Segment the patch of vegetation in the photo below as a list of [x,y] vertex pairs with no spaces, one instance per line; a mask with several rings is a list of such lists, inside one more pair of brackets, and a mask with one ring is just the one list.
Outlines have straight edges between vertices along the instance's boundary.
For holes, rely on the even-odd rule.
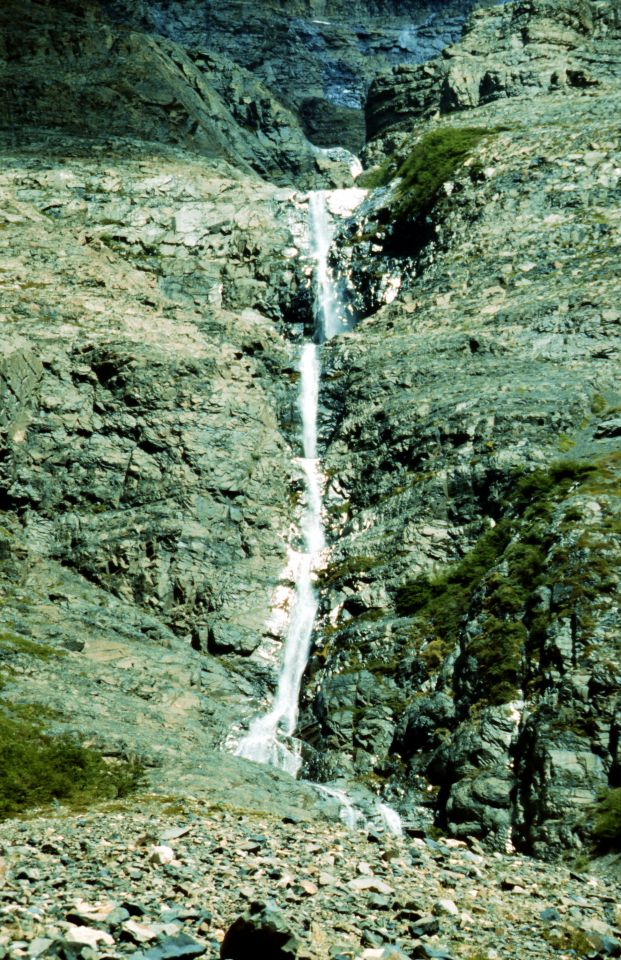
[[85,805],[102,800],[124,797],[136,790],[144,780],[144,767],[140,762],[126,760],[109,763],[96,751],[83,746],[68,736],[52,736],[43,732],[40,724],[24,717],[17,710],[10,716],[4,707],[0,712],[0,819],[18,815],[29,809],[58,801],[74,806]]
[[442,185],[453,178],[458,168],[483,138],[494,132],[486,128],[474,127],[442,127],[426,134],[403,161],[397,170],[396,175],[400,181],[397,189],[396,202],[393,212],[398,220],[417,218],[427,214],[435,202]]
[[[524,671],[523,664],[541,648],[550,616],[538,610],[538,587],[562,584],[554,614],[558,618],[570,615],[578,599],[591,599],[611,581],[598,557],[590,557],[588,577],[581,568],[577,578],[571,574],[572,557],[561,550],[556,551],[553,564],[548,564],[548,555],[553,542],[549,529],[554,511],[573,487],[587,486],[606,465],[564,460],[548,468],[516,475],[504,505],[504,515],[494,527],[482,535],[460,562],[439,575],[418,577],[397,590],[395,605],[399,615],[413,617],[413,635],[420,646],[420,656],[430,672],[438,669],[448,653],[459,645],[463,656],[476,661],[476,670],[470,671],[475,703],[500,704],[515,698]],[[476,623],[478,631],[465,640],[462,627],[476,599],[478,605]]]
[[396,175],[399,164],[392,156],[385,159],[381,164],[364,171],[356,180],[356,185],[369,190],[380,188],[387,185]]
[[542,931],[542,936],[555,950],[578,957],[589,957],[594,955],[594,949],[592,944],[584,932],[567,926],[561,929],[554,927],[551,929]]
[[596,846],[601,852],[616,851],[621,851],[621,788],[611,788],[601,794],[595,807],[595,815],[592,833]]
[[58,650],[47,644],[37,642],[23,635],[7,630],[0,630],[0,653],[5,650],[30,656],[47,661],[53,658],[63,656],[65,651]]
[[401,616],[419,615],[429,620],[437,634],[446,638],[450,648],[456,638],[473,590],[490,568],[494,566],[510,541],[512,527],[509,521],[501,521],[494,528],[483,535],[464,559],[446,572],[435,577],[421,576],[406,584],[397,591],[395,602],[397,613]]

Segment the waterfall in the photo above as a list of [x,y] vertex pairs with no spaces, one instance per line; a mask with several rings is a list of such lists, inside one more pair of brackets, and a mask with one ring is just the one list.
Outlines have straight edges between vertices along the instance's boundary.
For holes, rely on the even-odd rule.
[[311,239],[311,252],[315,265],[315,339],[320,343],[348,329],[341,300],[329,268],[329,253],[334,231],[326,203],[326,195],[324,191],[316,191],[310,194],[309,203],[309,211]]
[[[298,555],[293,609],[285,640],[276,694],[270,710],[252,721],[247,733],[236,746],[235,754],[247,759],[277,767],[297,777],[301,763],[301,744],[294,736],[298,715],[299,697],[303,674],[308,660],[318,602],[313,584],[315,571],[325,544],[322,522],[322,481],[318,456],[317,429],[320,376],[319,345],[351,327],[329,268],[329,253],[334,231],[326,203],[326,191],[314,191],[309,196],[310,253],[314,262],[314,322],[313,341],[303,345],[299,362],[300,390],[298,401],[302,425],[302,457],[298,459],[305,481],[305,501],[300,525],[304,551]],[[369,823],[343,790],[316,784],[317,791],[339,803],[341,819],[351,828]],[[375,801],[373,813],[387,831],[398,836],[403,835],[399,815],[386,805]],[[343,201],[348,193],[354,207],[364,195],[363,190],[337,191]]]
[[269,764],[297,776],[301,763],[300,743],[293,737],[297,723],[299,694],[303,675],[309,656],[312,633],[318,604],[313,584],[315,568],[325,544],[322,525],[322,485],[317,452],[317,421],[320,378],[319,344],[348,328],[342,316],[338,295],[330,275],[328,256],[333,233],[323,191],[309,194],[310,249],[315,265],[314,341],[303,345],[299,364],[300,380],[299,408],[302,422],[302,443],[303,455],[298,461],[305,479],[305,503],[300,523],[304,549],[298,558],[293,609],[284,644],[283,655],[275,698],[270,710],[252,721],[247,734],[238,744],[235,754],[260,763]]

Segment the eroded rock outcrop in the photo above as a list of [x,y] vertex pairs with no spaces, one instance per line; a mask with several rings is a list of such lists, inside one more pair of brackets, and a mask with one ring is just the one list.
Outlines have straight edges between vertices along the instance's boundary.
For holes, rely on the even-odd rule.
[[144,0],[139,4],[125,0],[112,0],[105,7],[121,19],[194,48],[207,47],[251,71],[279,101],[292,109],[312,142],[320,147],[345,147],[357,153],[365,140],[363,108],[369,84],[376,74],[393,64],[418,63],[438,54],[443,47],[459,38],[466,16],[473,6],[472,0],[408,0],[404,2],[316,2],[312,0],[283,4],[276,2],[252,4],[235,0],[224,2],[175,2]]
[[617,2],[543,2],[539,0],[524,1],[475,10],[460,42],[445,49],[441,57],[418,66],[399,65],[391,72],[376,78],[371,87],[366,106],[367,137],[374,139],[400,127],[434,115],[469,109],[509,97],[529,97],[556,90],[571,93],[572,88],[584,89],[595,85],[618,70],[618,47],[621,13]]
[[[324,402],[339,413],[325,439],[333,549],[323,580],[324,623],[317,640],[305,712],[309,770],[328,779],[340,770],[375,784],[390,783],[410,815],[418,800],[457,835],[478,834],[543,854],[580,842],[597,791],[618,783],[618,666],[619,450],[617,370],[619,357],[618,220],[614,202],[620,167],[613,103],[620,102],[612,33],[615,11],[596,4],[578,8],[532,3],[486,12],[474,21],[463,51],[458,46],[438,68],[466,59],[484,67],[489,24],[505,24],[508,64],[525,37],[539,37],[550,17],[550,39],[575,20],[571,42],[574,65],[591,57],[596,35],[583,24],[609,23],[610,60],[596,66],[597,84],[553,90],[546,81],[533,99],[509,96],[425,125],[414,100],[415,136],[408,132],[410,117],[369,154],[401,177],[372,194],[341,236],[342,270],[357,277],[393,277],[401,286],[398,297],[373,282],[358,304],[372,315],[330,348]],[[462,142],[454,131],[477,133],[432,190],[434,160]],[[392,88],[397,102],[408,102],[396,72]],[[416,165],[416,150],[428,150],[423,172]],[[397,160],[385,151],[398,143]]]
[[5,3],[0,12],[0,55],[2,59],[0,123],[18,133],[25,127],[63,129],[68,133],[97,138],[104,129],[108,134],[173,145],[215,159],[224,159],[249,175],[254,171],[274,181],[312,184],[317,173],[316,153],[303,134],[296,119],[256,76],[210,50],[190,49],[165,37],[115,24],[106,17],[98,2],[53,4],[40,0],[28,0],[26,4]]
[[[161,147],[111,138],[100,142],[21,132],[22,146],[5,145],[1,188],[3,315],[0,367],[2,462],[2,602],[5,697],[51,709],[51,726],[80,732],[109,752],[138,754],[161,768],[155,779],[161,789],[210,777],[208,751],[218,746],[263,685],[261,665],[247,659],[266,633],[272,595],[286,562],[292,478],[288,435],[295,397],[295,351],[282,333],[284,317],[294,315],[299,286],[292,193]],[[242,761],[211,759],[244,784]]]

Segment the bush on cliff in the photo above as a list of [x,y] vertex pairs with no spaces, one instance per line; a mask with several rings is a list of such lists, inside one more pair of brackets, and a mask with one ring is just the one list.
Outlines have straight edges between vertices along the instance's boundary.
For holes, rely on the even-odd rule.
[[603,852],[621,850],[621,788],[611,788],[601,794],[595,807],[595,816],[593,828],[593,838],[598,849]]
[[396,174],[400,181],[397,190],[396,203],[393,211],[397,219],[411,219],[423,216],[431,209],[443,184],[452,179],[459,167],[482,138],[492,132],[485,128],[471,127],[458,128],[443,127],[426,134],[401,164]]
[[[429,671],[438,670],[447,653],[459,648],[464,662],[473,661],[475,666],[467,672],[472,702],[495,705],[514,700],[523,681],[538,683],[540,670],[527,668],[530,660],[540,661],[550,619],[570,616],[578,600],[589,599],[608,587],[607,572],[598,567],[598,557],[590,560],[588,574],[576,569],[570,552],[557,549],[549,554],[557,539],[549,530],[554,512],[571,491],[592,483],[605,465],[603,460],[592,464],[575,461],[560,461],[547,468],[513,476],[505,501],[498,504],[505,515],[475,543],[472,549],[456,564],[439,574],[420,576],[404,584],[394,595],[397,614],[413,618],[412,636]],[[541,587],[567,598],[553,610],[539,611],[539,591]],[[477,623],[477,631],[463,632],[468,617]]]
[[441,127],[424,135],[407,154],[389,156],[379,167],[365,171],[358,179],[358,185],[370,189],[386,186],[394,180],[398,180],[394,201],[391,207],[391,214],[396,219],[415,219],[429,212],[435,201],[442,185],[453,178],[458,168],[482,139],[494,133],[491,129],[475,127]]

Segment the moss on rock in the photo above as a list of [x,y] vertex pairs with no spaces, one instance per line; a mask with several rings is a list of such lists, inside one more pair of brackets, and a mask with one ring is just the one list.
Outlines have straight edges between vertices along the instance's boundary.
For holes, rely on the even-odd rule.
[[[514,477],[502,506],[505,515],[489,530],[484,533],[460,562],[437,576],[420,576],[402,586],[395,595],[396,612],[413,618],[412,637],[430,673],[438,670],[446,654],[459,647],[465,663],[472,663],[472,669],[465,670],[472,703],[500,704],[515,698],[524,682],[535,682],[537,671],[528,667],[530,660],[539,663],[550,622],[572,616],[577,606],[593,600],[608,588],[609,574],[604,557],[591,555],[585,572],[583,560],[571,550],[560,549],[550,528],[555,511],[572,490],[588,492],[601,472],[605,477],[610,466],[607,459],[591,464],[574,461],[563,461]],[[551,609],[541,612],[538,591],[543,588],[552,595]],[[588,628],[588,616],[582,615],[582,626]],[[464,631],[467,620],[474,628]]]

